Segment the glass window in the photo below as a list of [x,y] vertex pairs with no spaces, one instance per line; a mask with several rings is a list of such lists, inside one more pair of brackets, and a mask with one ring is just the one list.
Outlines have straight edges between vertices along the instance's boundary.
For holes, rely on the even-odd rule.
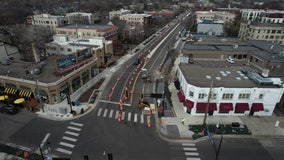
[[198,97],[200,99],[204,99],[206,96],[206,94],[204,93],[200,93]]
[[244,93],[246,94],[239,94],[239,99],[249,99],[250,98],[250,94]]
[[189,92],[189,96],[192,97],[194,96],[194,92],[190,91]]
[[263,99],[264,95],[265,94],[259,94],[258,100],[259,99]]
[[223,94],[222,99],[225,100],[229,100],[233,99],[233,94],[229,93],[225,93],[227,94]]

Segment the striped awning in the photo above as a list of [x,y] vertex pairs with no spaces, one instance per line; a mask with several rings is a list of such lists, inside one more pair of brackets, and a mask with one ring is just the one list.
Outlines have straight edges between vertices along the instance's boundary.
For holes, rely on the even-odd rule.
[[32,92],[31,91],[21,90],[19,93],[20,98],[21,97],[25,97],[29,98],[31,96]]
[[5,88],[4,93],[7,94],[11,94],[15,95],[17,91],[17,89],[13,88]]

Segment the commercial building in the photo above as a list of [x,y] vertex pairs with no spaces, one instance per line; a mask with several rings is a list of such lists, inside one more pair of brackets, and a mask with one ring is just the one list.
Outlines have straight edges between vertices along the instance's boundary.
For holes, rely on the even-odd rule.
[[240,38],[248,40],[263,40],[274,43],[279,44],[284,44],[283,39],[284,41],[284,25],[282,24],[267,23],[263,23],[252,21],[253,22],[249,21],[246,23],[241,23],[238,36]]
[[130,25],[143,27],[147,27],[151,26],[152,22],[152,16],[148,14],[125,14],[120,16],[120,20],[125,21]]
[[[236,38],[212,37],[199,35],[195,35],[199,41],[184,45],[181,61],[177,71],[177,78],[175,82],[179,99],[184,105],[185,112],[194,115],[201,115],[205,113],[207,106],[209,115],[240,115],[263,116],[271,116],[276,106],[283,107],[284,101],[283,93],[284,89],[283,81],[284,79],[284,56],[282,52],[284,48],[279,45],[275,46],[271,51],[271,45],[263,41],[242,41]],[[188,58],[193,59],[195,63],[186,63]],[[228,57],[232,57],[233,61],[228,61]]]
[[[0,73],[0,90],[11,98],[17,98],[22,97],[28,102],[32,101],[32,99],[39,99],[46,104],[54,104],[59,103],[65,100],[69,94],[77,94],[81,93],[80,89],[84,86],[92,86],[95,82],[94,77],[99,73],[99,69],[106,66],[107,64],[111,63],[112,53],[112,41],[108,41],[101,37],[100,38],[86,39],[69,39],[67,35],[54,35],[54,42],[47,44],[47,48],[48,52],[52,52],[45,59],[45,60],[38,63],[32,62],[25,62],[15,57],[9,65],[2,65]],[[84,85],[88,83],[90,85]]]
[[208,20],[204,19],[202,20],[198,20],[197,25],[197,33],[200,34],[217,35],[223,35],[223,21],[219,20]]
[[201,20],[220,20],[224,22],[222,23],[233,22],[234,22],[236,18],[237,15],[234,13],[227,12],[223,11],[214,11],[210,10],[212,11],[197,11],[194,13],[195,19],[197,22]]
[[122,10],[113,11],[109,12],[109,18],[110,20],[116,18],[118,18],[123,15],[127,14],[131,14],[131,10],[130,10],[120,9]]
[[96,24],[91,25],[73,24],[71,25],[69,25],[56,28],[56,34],[68,34],[70,37],[82,39],[80,38],[84,38],[103,37],[107,40],[117,40],[118,36],[118,27],[114,25],[94,25]]
[[241,16],[241,18],[246,21],[254,21],[262,23],[271,23],[280,24],[284,22],[284,11],[276,10],[270,10],[250,9],[242,9],[240,10]]

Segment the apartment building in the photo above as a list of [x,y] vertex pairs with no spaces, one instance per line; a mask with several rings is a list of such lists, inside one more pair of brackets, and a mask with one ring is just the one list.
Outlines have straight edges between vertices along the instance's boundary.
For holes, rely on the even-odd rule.
[[284,23],[284,11],[276,10],[268,10],[250,9],[241,9],[240,11],[241,17],[243,20],[250,21],[254,21],[262,23]]
[[43,26],[50,30],[54,32],[57,27],[59,27],[70,24],[77,24],[75,23],[84,24],[94,24],[94,18],[95,20],[94,14],[90,13],[76,12],[71,12],[73,13],[68,13],[65,15],[57,15],[45,14],[35,15],[27,17],[26,21],[29,25],[30,22],[32,25],[36,25]]
[[[176,74],[175,84],[180,102],[184,104],[184,111],[193,115],[200,115],[204,114],[208,103],[208,111],[209,115],[231,115],[272,116],[275,107],[283,107],[284,101],[284,82],[284,75],[283,71],[284,63],[283,47],[279,45],[275,45],[274,50],[269,49],[272,44],[264,41],[244,41],[236,38],[207,36],[203,35],[193,35],[200,40],[183,46],[183,56],[180,58],[189,57],[194,60],[194,63],[188,63],[182,59]],[[234,61],[228,61],[228,57],[232,57]]]
[[253,22],[249,21],[248,23],[241,23],[238,36],[240,38],[248,40],[263,40],[274,43],[279,44],[284,44],[284,25],[282,24],[267,23]]
[[110,20],[116,18],[120,18],[120,16],[127,14],[131,14],[131,10],[130,10],[120,9],[122,10],[113,11],[109,12],[109,18]]
[[144,27],[151,26],[152,22],[152,16],[147,14],[125,14],[120,16],[120,20],[125,21],[130,25]]
[[56,34],[68,34],[70,37],[82,39],[80,38],[104,37],[107,40],[117,40],[118,36],[118,27],[114,25],[100,25],[92,24],[88,25],[78,24],[71,24],[73,25],[68,25],[56,28]]

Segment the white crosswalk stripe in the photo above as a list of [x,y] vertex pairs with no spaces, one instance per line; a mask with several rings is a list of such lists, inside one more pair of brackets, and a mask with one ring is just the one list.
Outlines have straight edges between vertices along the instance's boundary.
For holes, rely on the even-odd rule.
[[122,112],[122,120],[124,120],[125,116],[125,112]]
[[197,151],[197,148],[193,148],[186,147],[182,148],[185,150],[183,151]]
[[188,156],[188,155],[193,156],[199,156],[199,153],[197,152],[185,152],[185,155]]
[[131,121],[131,112],[129,112],[128,115],[128,121]]
[[111,110],[109,116],[109,118],[113,118],[112,117],[114,110]]
[[134,117],[134,122],[137,122],[137,114],[135,112]]
[[195,144],[191,143],[182,143],[182,146],[195,146]]
[[75,145],[68,143],[62,142],[58,143],[63,146],[70,147],[70,148],[74,148]]
[[97,116],[100,116],[102,111],[102,108],[99,108],[99,110]]
[[106,117],[107,115],[108,109],[105,109],[104,112],[103,117]]
[[74,127],[70,126],[69,126],[66,128],[77,131],[81,131],[81,128]]
[[57,148],[56,151],[60,152],[70,155],[73,153],[71,151],[60,148]]
[[[74,122],[70,122],[69,126],[67,126],[67,128],[68,130],[63,133],[65,134],[62,138],[63,141],[59,142],[59,146],[60,147],[56,148],[56,151],[66,154],[71,155],[72,153],[72,149],[76,146],[75,145],[74,143],[78,142],[77,141],[76,137],[78,137],[81,130],[82,130],[83,124],[81,123]],[[99,110],[98,116],[100,116],[102,110]],[[71,149],[71,150],[65,149],[67,148]]]
[[65,136],[63,136],[62,139],[67,140],[74,142],[78,141],[77,140],[77,139]]
[[119,119],[118,118],[119,111],[116,111],[115,118],[115,119]]
[[197,158],[193,157],[194,158],[189,157],[191,158],[186,158],[186,160],[201,160],[201,158]]
[[73,125],[81,127],[84,125],[80,123],[70,122],[71,125]]
[[144,123],[144,115],[140,115],[141,124],[142,123]]
[[65,131],[65,134],[68,134],[74,136],[79,136],[79,134],[77,133],[72,132],[68,131]]
[[[117,119],[118,119],[119,113],[121,113],[121,120],[130,121],[132,121],[136,123],[139,122],[139,118],[140,119],[140,123],[142,124],[146,122],[150,122],[150,117],[152,116],[145,116],[144,114],[135,113],[131,112],[117,110],[113,109],[109,109],[99,108],[97,115],[98,116],[106,117],[112,119],[112,118]],[[79,126],[79,124],[74,124],[77,126]],[[146,117],[146,120],[145,118]]]

